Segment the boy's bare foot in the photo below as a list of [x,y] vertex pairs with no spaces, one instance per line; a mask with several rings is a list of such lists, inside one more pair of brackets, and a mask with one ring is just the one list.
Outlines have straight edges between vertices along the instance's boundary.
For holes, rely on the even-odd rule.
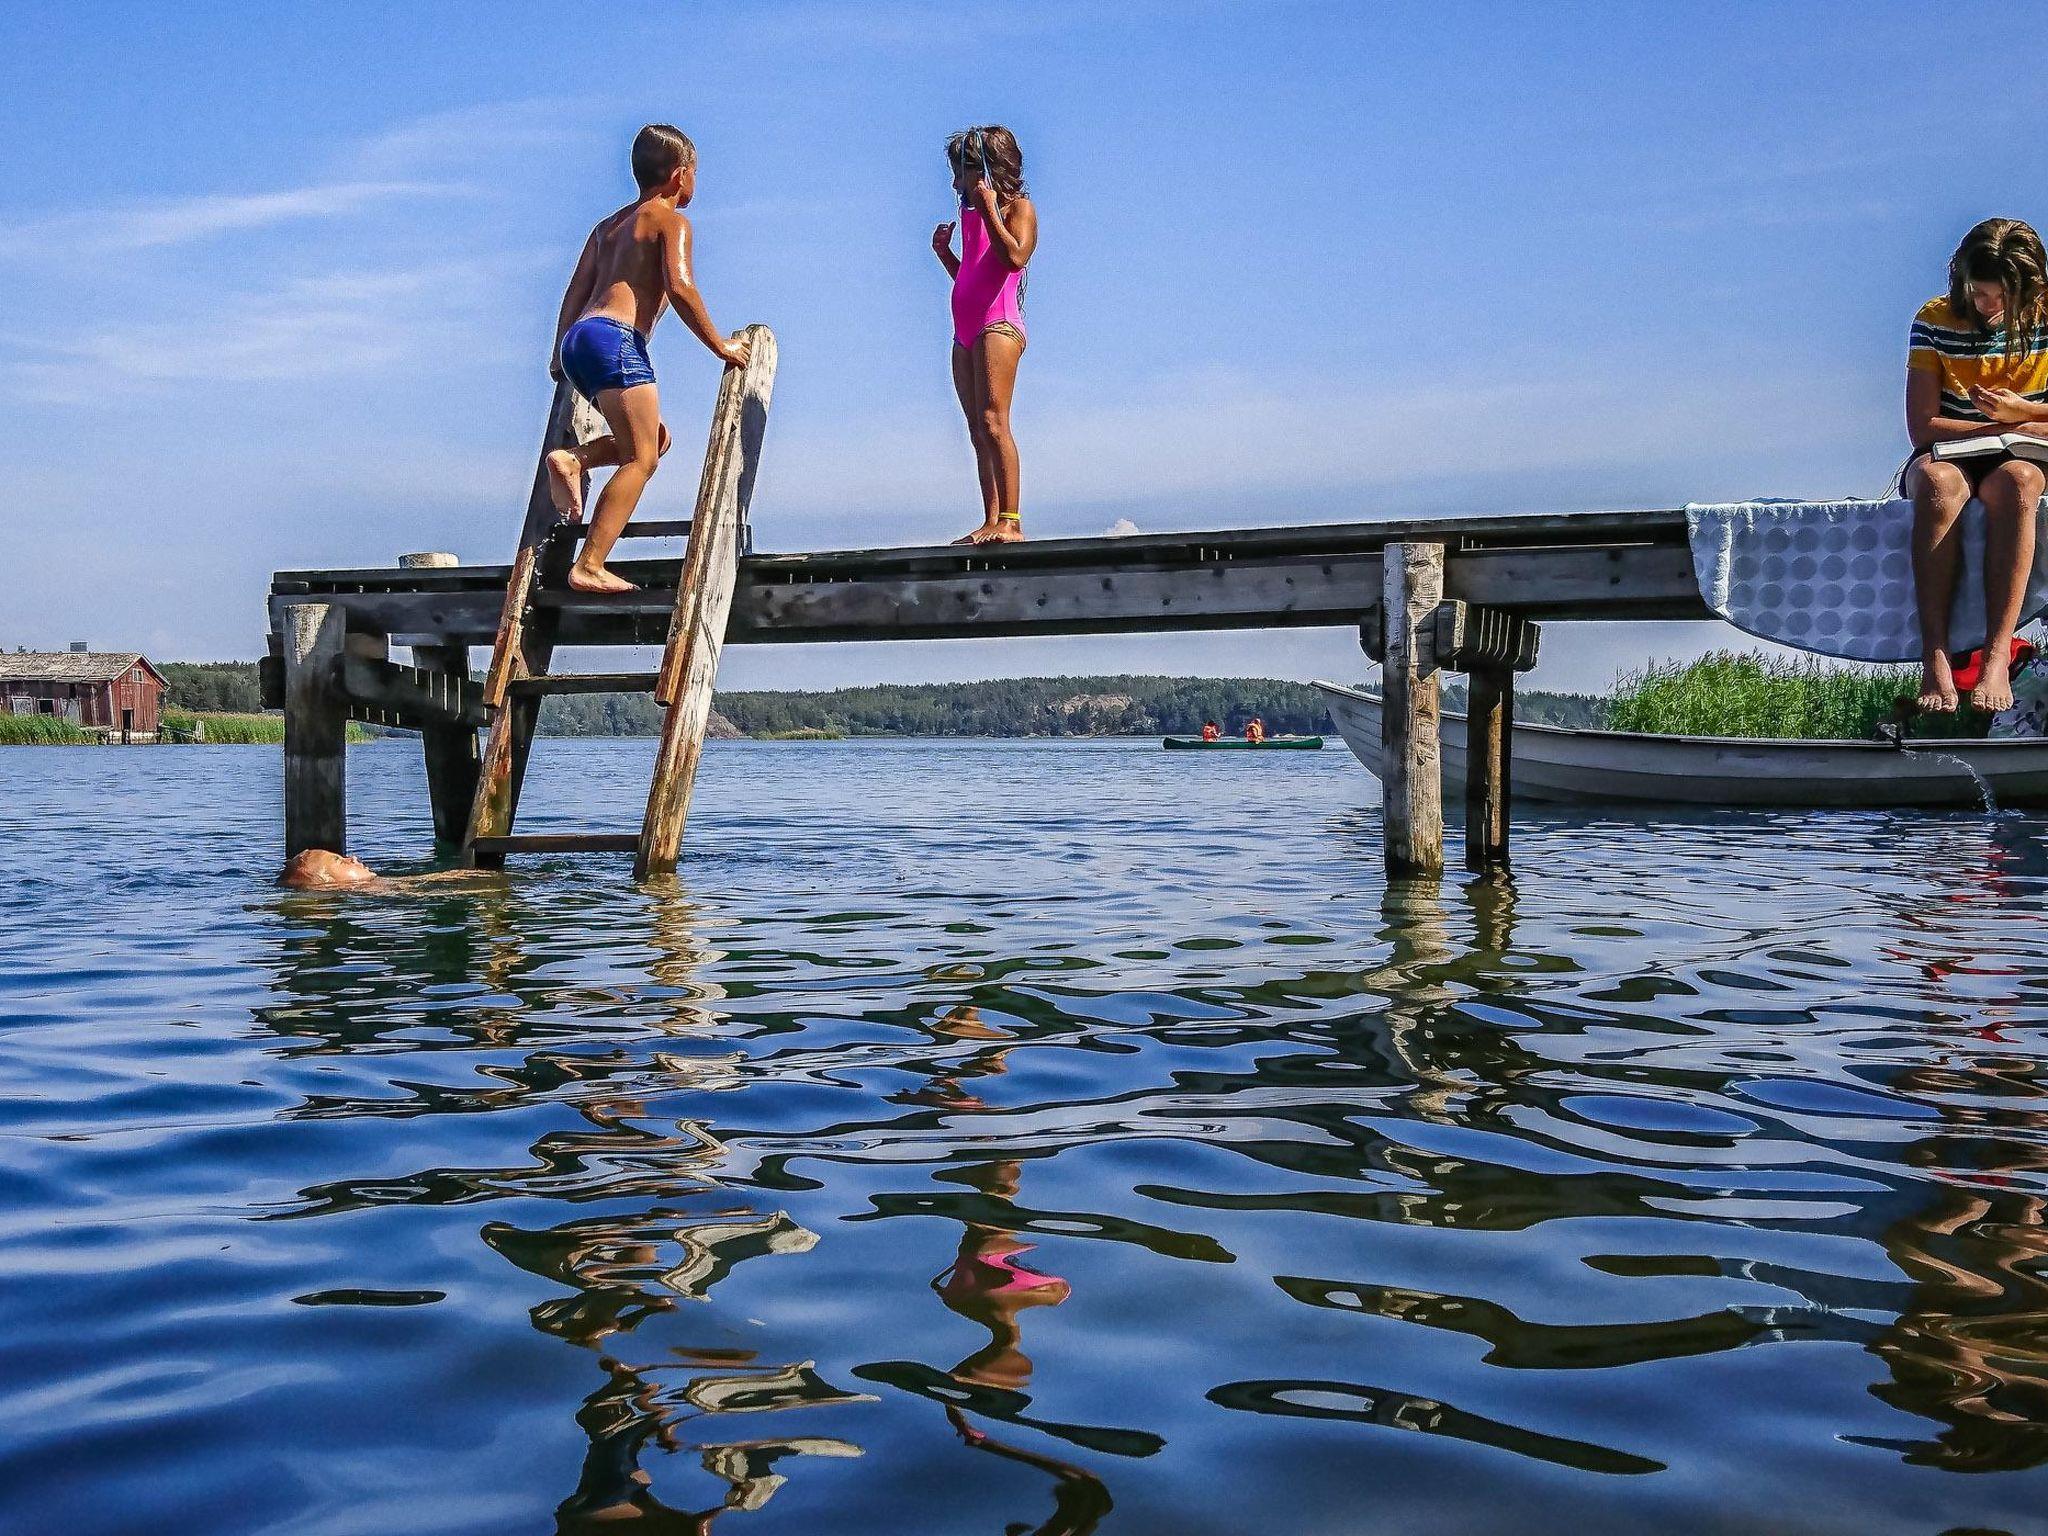
[[639,591],[637,586],[603,567],[589,569],[579,562],[571,568],[568,578],[569,588],[581,592],[599,594],[609,594]]
[[580,522],[583,514],[583,467],[576,455],[568,449],[557,449],[546,455],[546,461],[550,500],[565,522],[573,523]]
[[2010,708],[2013,702],[2009,661],[1987,652],[1978,681],[1971,694],[1971,703],[1974,708],[1989,713],[1995,713]]
[[1931,650],[1923,664],[1922,686],[1917,701],[1918,709],[1928,713],[1954,713],[1958,707],[1958,695],[1946,653],[1939,649]]

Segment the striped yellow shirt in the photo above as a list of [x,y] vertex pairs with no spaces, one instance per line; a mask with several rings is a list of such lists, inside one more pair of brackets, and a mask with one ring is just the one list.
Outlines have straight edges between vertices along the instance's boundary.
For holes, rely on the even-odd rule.
[[1941,386],[1940,416],[1967,421],[1989,420],[1968,397],[1972,386],[2010,389],[2032,401],[2048,403],[2048,329],[2036,328],[2018,353],[2006,355],[2006,332],[2002,326],[1987,332],[1959,318],[1946,297],[1937,297],[1920,307],[1910,332],[1908,369],[1936,374]]

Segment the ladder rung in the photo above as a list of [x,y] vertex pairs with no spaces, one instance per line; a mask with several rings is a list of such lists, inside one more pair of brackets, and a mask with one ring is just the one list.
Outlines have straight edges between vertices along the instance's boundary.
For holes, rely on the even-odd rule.
[[570,833],[566,834],[517,834],[477,837],[470,845],[475,852],[490,854],[534,853],[637,852],[640,838],[638,833]]
[[[687,538],[691,530],[693,521],[687,520],[651,520],[637,523],[629,522],[619,535],[621,539]],[[565,536],[573,540],[581,540],[587,536],[589,529],[587,520],[571,524],[561,524],[555,529],[557,536]]]
[[508,692],[515,695],[536,695],[646,693],[654,690],[659,674],[652,672],[606,672],[602,673],[565,673],[515,679],[508,684]]

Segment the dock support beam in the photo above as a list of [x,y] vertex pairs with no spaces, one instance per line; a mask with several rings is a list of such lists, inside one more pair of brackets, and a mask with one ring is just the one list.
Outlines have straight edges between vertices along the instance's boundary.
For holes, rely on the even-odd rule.
[[1469,673],[1465,792],[1466,806],[1465,865],[1469,871],[1485,873],[1506,868],[1508,862],[1513,690],[1514,671],[1504,667],[1484,666]]
[[[480,773],[480,755],[476,728],[470,725],[426,724],[420,728],[436,843],[458,848],[463,840]],[[413,646],[414,664],[420,671],[464,679],[469,671],[469,648],[465,645]]]
[[[475,728],[461,725],[425,724],[421,730],[425,768],[436,844],[458,848],[463,840],[479,777],[481,757]],[[412,646],[413,665],[419,670],[467,681],[470,649],[466,644],[421,644]],[[443,569],[458,566],[457,556],[442,551],[401,554],[397,560],[400,569]]]
[[1469,683],[1465,772],[1466,826],[1465,865],[1478,873],[1505,869],[1508,863],[1514,674],[1535,667],[1540,639],[1539,626],[1521,615],[1453,599],[1442,602],[1434,614],[1434,658],[1440,669],[1466,673]]
[[1433,614],[1442,599],[1445,549],[1442,543],[1392,542],[1384,547],[1382,605],[1384,640],[1382,725],[1385,865],[1389,878],[1433,874],[1443,869],[1440,708]]
[[324,603],[291,604],[283,609],[284,717],[283,771],[286,858],[310,849],[345,852],[345,786],[347,706],[339,675],[346,647],[346,609]]

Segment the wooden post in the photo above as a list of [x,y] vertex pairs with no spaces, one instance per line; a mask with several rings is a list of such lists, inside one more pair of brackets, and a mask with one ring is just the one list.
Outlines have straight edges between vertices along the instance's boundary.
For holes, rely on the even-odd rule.
[[677,862],[710,710],[717,667],[738,573],[739,546],[753,490],[777,364],[776,342],[766,326],[748,326],[749,361],[745,368],[726,373],[717,402],[671,628],[655,692],[666,713],[636,858],[636,877],[672,872]]
[[1434,662],[1439,670],[1461,671],[1468,675],[1465,863],[1474,873],[1506,868],[1508,857],[1514,673],[1535,667],[1540,643],[1539,626],[1521,614],[1453,599],[1439,603],[1433,617]]
[[1385,639],[1382,724],[1385,864],[1389,878],[1439,872],[1443,867],[1441,783],[1440,703],[1434,641],[1434,612],[1442,597],[1444,550],[1442,543],[1392,542],[1383,550],[1383,603]]
[[1509,861],[1509,812],[1514,672],[1505,666],[1483,666],[1470,672],[1466,751],[1466,808],[1465,863],[1469,870],[1481,873],[1506,867]]
[[[421,730],[423,749],[436,843],[453,847],[462,844],[480,775],[481,761],[477,733],[473,726],[424,724]],[[442,673],[460,680],[468,675],[470,651],[468,645],[413,646],[414,665],[423,671]]]
[[346,610],[338,606],[304,602],[283,609],[284,715],[283,775],[286,858],[311,848],[345,853],[346,702],[337,676],[345,651]]
[[[466,726],[427,724],[420,729],[436,844],[458,846],[462,843],[481,767],[476,731]],[[465,644],[416,644],[412,646],[413,662],[418,669],[466,679],[469,666],[469,647]],[[460,563],[454,554],[440,552],[400,554],[397,565],[404,569],[447,569]]]

